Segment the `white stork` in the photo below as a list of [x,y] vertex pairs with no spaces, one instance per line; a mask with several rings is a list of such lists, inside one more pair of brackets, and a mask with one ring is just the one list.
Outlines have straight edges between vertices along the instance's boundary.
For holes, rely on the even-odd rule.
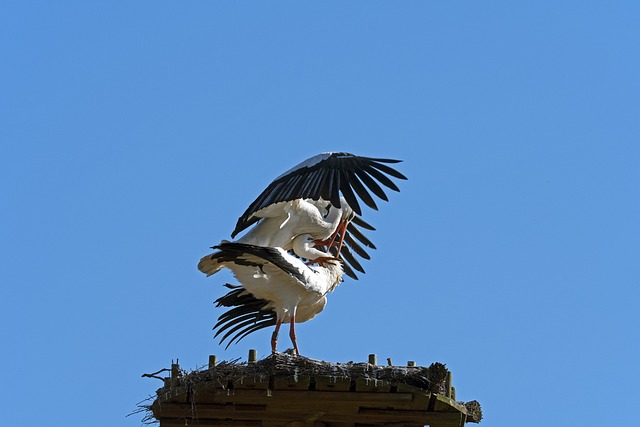
[[[361,218],[362,212],[358,197],[370,208],[377,210],[377,206],[369,190],[379,198],[389,201],[379,183],[395,191],[400,191],[389,176],[399,179],[407,178],[386,164],[400,162],[399,160],[363,157],[343,152],[327,152],[311,157],[278,177],[254,200],[238,220],[231,238],[255,224],[238,242],[262,246],[279,247],[288,250],[293,248],[292,241],[298,234],[309,233],[320,243],[327,245],[334,256],[341,256],[345,262],[343,266],[347,275],[357,280],[354,270],[365,272],[349,248],[363,258],[370,259],[369,255],[354,239],[375,250],[373,243],[356,227],[375,230]],[[207,268],[207,256],[202,258],[198,267],[202,271]],[[337,249],[331,247],[336,242]],[[346,245],[343,253],[343,241]]]
[[[239,330],[235,336],[231,338],[229,344],[253,331],[272,324],[275,313],[275,328],[271,340],[272,352],[276,351],[278,332],[283,322],[290,322],[290,335],[295,354],[299,354],[295,331],[295,322],[301,323],[315,317],[326,305],[326,294],[334,290],[341,281],[343,272],[338,260],[329,260],[318,266],[310,266],[279,247],[266,247],[237,242],[225,242],[213,247],[219,251],[213,253],[203,273],[210,275],[224,267],[229,268],[242,285],[217,301],[221,305],[237,307],[224,314],[214,329],[219,328],[216,336],[225,330],[231,328],[223,338],[221,342],[230,335]],[[309,259],[326,258],[331,255],[314,248],[315,240],[310,234],[303,234],[294,238],[292,243],[295,253]],[[263,313],[269,322],[258,323],[257,313]]]

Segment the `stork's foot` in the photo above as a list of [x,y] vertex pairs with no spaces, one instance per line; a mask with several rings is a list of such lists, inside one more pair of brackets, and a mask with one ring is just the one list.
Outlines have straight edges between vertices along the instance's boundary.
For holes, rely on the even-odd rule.
[[296,352],[296,349],[292,348],[288,348],[288,349],[284,351],[285,354],[296,357],[300,356],[299,353]]
[[313,260],[306,261],[306,265],[318,264],[322,266],[326,263],[329,262],[333,263],[336,262],[340,262],[339,258],[333,257],[320,257]]

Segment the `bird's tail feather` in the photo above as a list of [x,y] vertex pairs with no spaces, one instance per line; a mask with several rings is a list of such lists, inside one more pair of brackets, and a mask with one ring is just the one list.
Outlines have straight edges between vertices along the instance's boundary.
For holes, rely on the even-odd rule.
[[223,266],[219,261],[219,260],[213,257],[213,254],[209,254],[200,259],[198,265],[198,269],[202,272],[208,276],[210,276],[218,272]]

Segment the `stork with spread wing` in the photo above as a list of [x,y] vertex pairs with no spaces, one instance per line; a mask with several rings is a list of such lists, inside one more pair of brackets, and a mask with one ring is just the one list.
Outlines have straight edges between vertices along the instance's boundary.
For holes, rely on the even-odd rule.
[[[292,250],[292,240],[298,235],[306,233],[311,234],[319,245],[326,244],[333,255],[343,259],[345,274],[357,280],[354,270],[365,273],[354,253],[365,259],[371,258],[362,245],[375,250],[374,245],[358,227],[370,230],[375,229],[361,218],[362,211],[358,197],[370,208],[377,210],[377,205],[371,193],[388,202],[388,198],[379,183],[394,191],[400,191],[390,177],[405,180],[405,176],[388,165],[400,160],[364,157],[342,152],[328,152],[311,157],[278,177],[254,200],[238,220],[231,238],[248,229],[247,233],[236,241],[260,246],[281,247],[286,250]],[[208,255],[200,260],[199,269],[206,268]]]
[[[232,290],[217,300],[218,305],[231,308],[218,318],[216,337],[226,331],[221,341],[237,342],[248,334],[265,327],[276,325],[271,343],[272,351],[276,350],[277,336],[281,323],[290,321],[290,335],[297,355],[298,349],[295,333],[295,323],[310,320],[326,306],[326,294],[332,291],[342,279],[343,273],[357,280],[354,270],[365,273],[354,253],[365,259],[371,258],[361,245],[374,249],[374,245],[359,228],[375,230],[361,218],[362,213],[361,202],[374,210],[378,209],[372,194],[385,201],[389,200],[380,184],[394,191],[400,191],[391,178],[406,180],[405,176],[388,165],[400,160],[363,157],[347,153],[328,152],[317,155],[297,165],[274,180],[251,204],[238,220],[231,238],[246,230],[245,234],[233,242],[225,241],[213,247],[217,251],[202,258],[197,268],[208,276],[224,268],[231,269],[241,286],[228,285]],[[327,248],[323,252],[315,247]]]

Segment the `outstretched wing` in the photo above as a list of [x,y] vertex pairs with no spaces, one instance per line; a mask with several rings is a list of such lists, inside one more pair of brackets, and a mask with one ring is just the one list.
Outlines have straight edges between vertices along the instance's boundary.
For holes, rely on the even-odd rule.
[[259,220],[255,214],[260,211],[275,203],[299,199],[328,200],[336,207],[340,207],[340,196],[343,196],[356,215],[363,215],[358,198],[372,209],[377,210],[377,206],[371,193],[388,202],[388,198],[379,183],[395,191],[400,191],[389,177],[406,180],[404,175],[386,164],[400,163],[400,160],[363,157],[343,152],[329,152],[317,155],[297,165],[274,180],[251,204],[238,220],[235,228],[232,234],[232,238]]

